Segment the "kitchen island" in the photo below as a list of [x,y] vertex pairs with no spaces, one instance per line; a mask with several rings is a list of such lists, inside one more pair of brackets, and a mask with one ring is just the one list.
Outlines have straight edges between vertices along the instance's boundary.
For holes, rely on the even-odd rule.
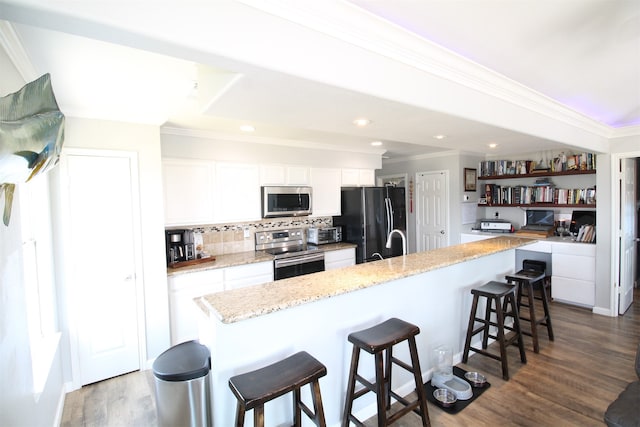
[[[458,245],[264,284],[205,296],[196,301],[204,314],[200,319],[200,340],[211,348],[212,366],[211,372],[213,417],[215,427],[234,425],[235,399],[227,384],[230,377],[280,360],[298,351],[305,350],[327,366],[328,373],[320,382],[328,425],[339,425],[344,402],[351,350],[346,336],[351,332],[372,326],[391,317],[397,317],[420,326],[421,333],[416,337],[424,380],[431,378],[431,350],[443,344],[451,347],[455,356],[454,362],[460,360],[471,302],[470,289],[491,280],[503,280],[505,274],[513,272],[515,265],[515,249],[535,241],[527,238],[497,237],[492,239]],[[266,418],[269,424],[278,425],[290,419],[292,399],[280,399],[266,406]],[[361,420],[375,414],[375,397],[371,394],[357,400],[353,411]],[[412,391],[410,374],[394,370],[393,386],[402,395]],[[360,374],[373,379],[373,361],[362,355]],[[408,361],[408,349],[401,344],[393,354]],[[310,396],[305,389],[302,396]]]

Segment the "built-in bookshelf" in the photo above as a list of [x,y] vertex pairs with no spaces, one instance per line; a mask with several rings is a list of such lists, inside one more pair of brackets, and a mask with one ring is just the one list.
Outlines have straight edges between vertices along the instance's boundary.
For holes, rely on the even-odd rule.
[[[583,208],[595,208],[596,202],[596,185],[589,185],[579,188],[565,188],[556,186],[549,178],[556,176],[581,175],[592,175],[596,173],[596,169],[576,169],[553,171],[549,168],[542,170],[530,169],[529,173],[503,173],[499,175],[481,175],[478,179],[482,181],[492,181],[510,179],[528,179],[526,183],[514,185],[491,182],[485,182],[483,196],[479,204],[485,206],[518,207],[522,206],[533,207],[560,207]],[[487,166],[485,162],[481,162],[481,172],[484,163],[486,167],[485,171],[495,170],[504,172],[509,170],[510,161],[492,161],[494,166]],[[522,167],[526,168],[528,164],[524,163]],[[517,167],[518,162],[513,162]]]

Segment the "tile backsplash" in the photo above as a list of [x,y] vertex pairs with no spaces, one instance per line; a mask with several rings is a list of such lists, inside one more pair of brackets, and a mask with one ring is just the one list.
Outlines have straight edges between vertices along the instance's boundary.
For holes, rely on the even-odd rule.
[[183,227],[202,234],[203,248],[204,252],[210,255],[217,255],[243,252],[254,251],[255,247],[255,234],[257,231],[274,230],[292,228],[306,228],[314,226],[320,227],[325,226],[331,226],[333,222],[331,217],[293,217],[289,218],[275,218],[249,222],[205,225],[201,225],[193,227]]

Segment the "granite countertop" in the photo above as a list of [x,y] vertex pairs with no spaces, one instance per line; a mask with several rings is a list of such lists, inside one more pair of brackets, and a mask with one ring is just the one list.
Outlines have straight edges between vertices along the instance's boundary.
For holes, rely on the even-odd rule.
[[217,317],[222,323],[232,323],[292,307],[369,287],[475,259],[495,253],[513,249],[537,241],[529,238],[503,236],[484,240],[456,245],[434,250],[411,254],[323,272],[300,276],[244,288],[206,295],[195,301],[207,315]]
[[[251,251],[229,254],[217,255],[210,261],[205,261],[201,263],[189,266],[174,268],[167,268],[167,275],[172,276],[182,274],[209,270],[213,269],[224,268],[255,263],[273,261],[274,256],[262,251]],[[351,243],[342,242],[338,243],[320,245],[319,249],[325,252],[356,247],[356,245]]]

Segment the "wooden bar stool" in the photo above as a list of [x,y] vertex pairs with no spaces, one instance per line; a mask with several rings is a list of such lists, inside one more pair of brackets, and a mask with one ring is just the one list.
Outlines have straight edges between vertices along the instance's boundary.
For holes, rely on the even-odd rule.
[[[243,427],[245,412],[254,409],[254,427],[264,427],[264,404],[293,390],[294,418],[294,426],[301,426],[301,409],[317,426],[325,427],[326,424],[318,379],[325,376],[327,371],[325,366],[306,352],[301,351],[283,360],[256,370],[229,378],[229,386],[238,400],[236,416],[236,427]],[[305,384],[309,384],[312,390],[312,397],[314,410],[312,411],[302,402],[300,390]]]
[[[416,346],[415,337],[420,331],[417,326],[396,318],[392,318],[382,323],[367,329],[352,333],[348,336],[348,340],[353,344],[353,348],[342,427],[347,427],[351,421],[360,427],[365,425],[352,414],[353,401],[371,391],[377,394],[377,425],[380,427],[389,425],[414,409],[421,417],[423,427],[430,426],[429,418],[425,394]],[[417,399],[411,403],[391,390],[391,384],[392,364],[396,364],[413,374],[416,388]],[[375,361],[375,383],[370,382],[358,374],[358,368],[360,349],[374,355]],[[392,352],[393,346],[404,341],[408,342],[411,360],[410,365],[394,357]],[[404,405],[402,409],[387,418],[387,412],[391,405],[391,397]],[[355,392],[356,381],[362,384],[364,388]]]
[[[513,274],[505,276],[507,282],[516,284],[518,288],[517,291],[517,301],[518,311],[522,307],[528,308],[529,313],[529,317],[520,316],[520,320],[526,321],[530,322],[530,330],[527,331],[523,330],[522,333],[532,337],[534,353],[539,353],[538,325],[542,325],[546,326],[548,335],[550,341],[554,340],[553,332],[545,282],[545,270],[524,269]],[[536,290],[539,291],[542,302],[544,314],[541,318],[537,316],[534,303]],[[527,304],[522,303],[522,298],[526,289]]]
[[[463,363],[467,363],[469,350],[497,360],[501,362],[503,379],[509,380],[507,355],[506,350],[508,345],[517,344],[519,349],[521,362],[526,363],[526,358],[520,325],[515,292],[516,286],[495,281],[491,281],[484,285],[471,290],[473,299],[463,354]],[[495,339],[499,342],[500,352],[499,356],[487,350],[489,337]],[[481,297],[486,299],[485,318],[477,317],[478,302]],[[482,342],[482,348],[471,347],[471,338],[478,333],[483,333]],[[513,326],[505,326],[505,320],[508,316],[513,318]],[[491,335],[490,326],[497,327],[496,335]],[[515,332],[511,337],[507,338],[505,330]],[[491,320],[491,313],[496,313],[495,322]],[[480,322],[481,326],[474,330],[475,322]]]

